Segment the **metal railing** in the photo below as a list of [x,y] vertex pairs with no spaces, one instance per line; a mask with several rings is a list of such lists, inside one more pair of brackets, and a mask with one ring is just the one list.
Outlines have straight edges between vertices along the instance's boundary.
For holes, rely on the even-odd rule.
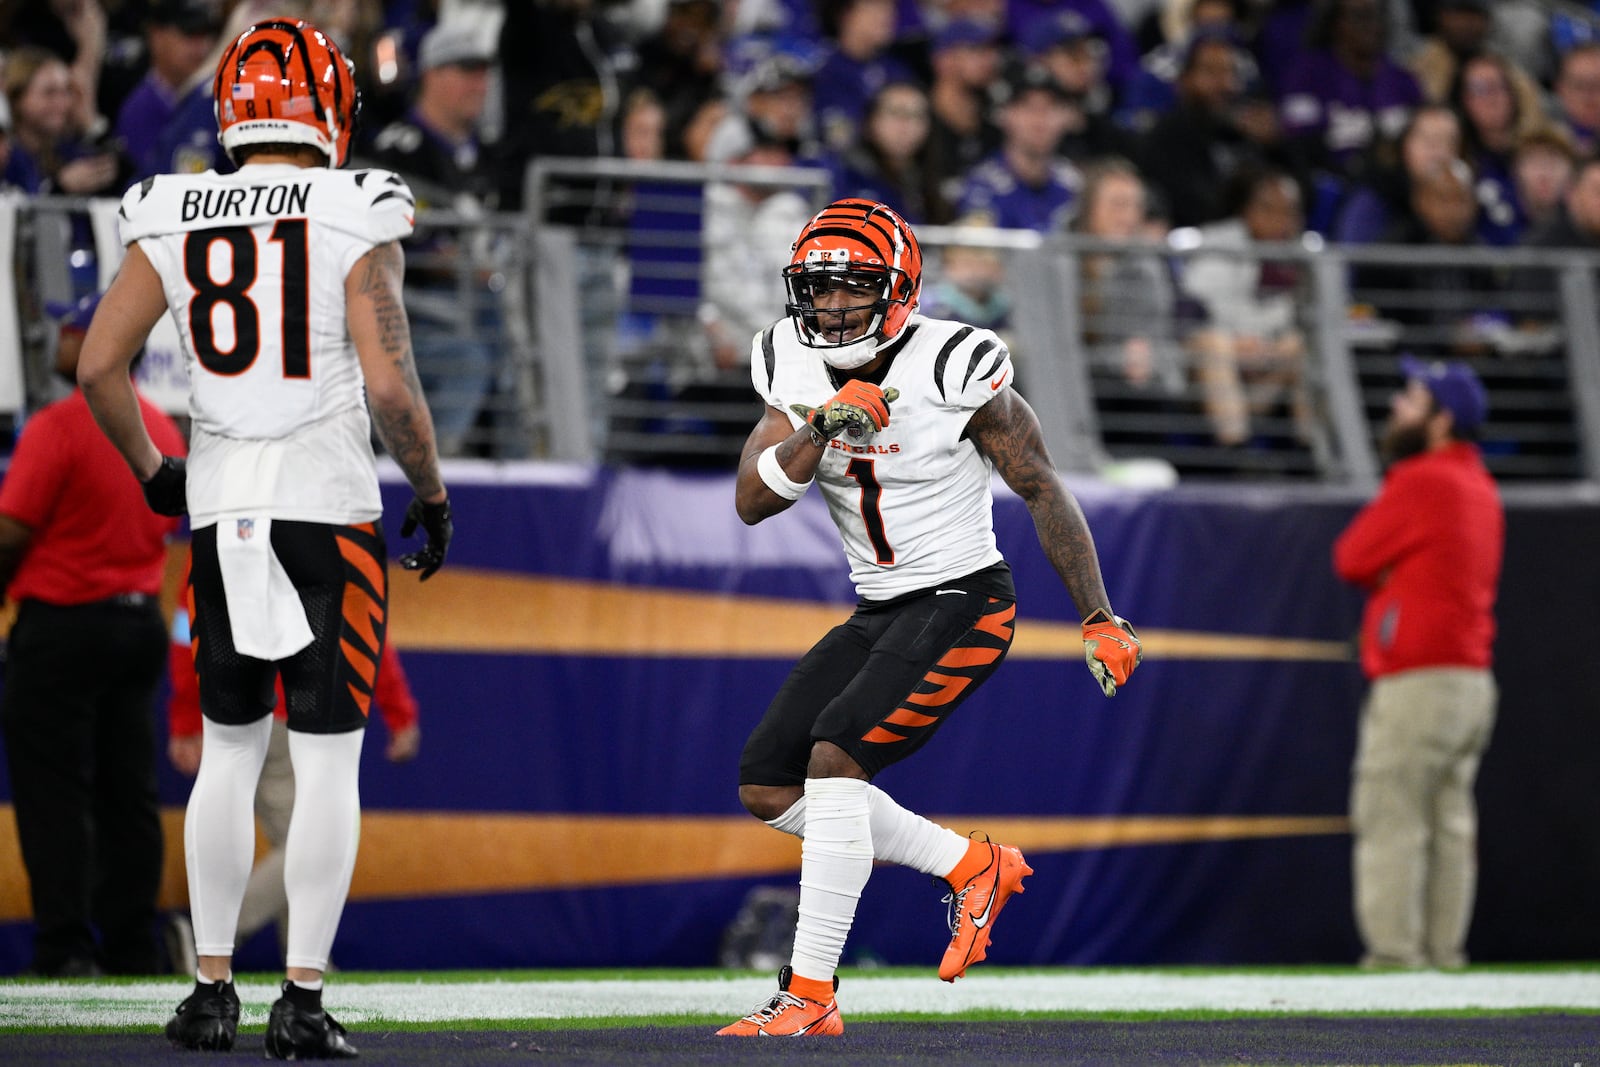
[[[1503,483],[1600,482],[1600,254],[1518,249],[1328,246],[1316,242],[1222,248],[1185,229],[1149,245],[966,227],[924,227],[923,313],[994,327],[1012,348],[1020,390],[1037,411],[1055,462],[1064,470],[1105,472],[1133,460],[1159,466],[1184,479],[1244,479],[1367,486],[1379,476],[1378,440],[1403,353],[1466,359],[1490,389],[1490,413],[1482,435],[1486,460]],[[779,270],[799,225],[830,196],[825,175],[809,169],[630,163],[618,160],[540,160],[529,169],[525,212],[476,216],[425,210],[408,249],[408,291],[419,364],[447,455],[731,467],[761,408],[748,371],[750,338],[784,311]],[[34,199],[17,209],[15,295],[28,410],[59,393],[50,373],[54,332],[42,311],[109,280],[105,241],[115,203]],[[1196,278],[1233,264],[1247,281],[1281,350],[1269,357],[1243,335],[1251,320]]]

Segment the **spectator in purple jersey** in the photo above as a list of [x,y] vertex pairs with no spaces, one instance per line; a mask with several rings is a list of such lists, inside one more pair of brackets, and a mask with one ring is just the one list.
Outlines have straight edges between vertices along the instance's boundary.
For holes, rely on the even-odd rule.
[[1553,85],[1559,118],[1564,130],[1582,155],[1593,156],[1600,150],[1600,41],[1591,41],[1571,47],[1563,56]]
[[912,224],[946,223],[952,218],[927,163],[929,107],[926,93],[916,83],[900,81],[887,84],[873,98],[863,122],[859,143],[844,151],[831,168],[834,179],[833,199],[858,198],[885,203]]
[[1496,54],[1486,53],[1467,59],[1458,66],[1447,100],[1462,122],[1462,155],[1475,170],[1479,215],[1479,235],[1489,244],[1503,246],[1516,244],[1527,223],[1518,201],[1513,170],[1514,158],[1519,134],[1530,125],[1523,120],[1520,100],[1514,89],[1510,63]]
[[1283,77],[1278,97],[1286,147],[1302,182],[1317,193],[1308,212],[1311,228],[1324,230],[1350,181],[1360,177],[1361,165],[1378,141],[1397,137],[1413,110],[1422,102],[1421,89],[1412,75],[1386,53],[1386,7],[1382,0],[1321,0],[1308,31],[1308,50]]
[[121,140],[136,173],[143,175],[156,173],[152,157],[162,132],[175,113],[188,82],[204,65],[222,27],[220,8],[210,0],[157,0],[147,11],[144,33],[149,69],[118,110],[113,131]]
[[1106,53],[1103,63],[1110,86],[1116,94],[1137,74],[1139,67],[1139,53],[1132,34],[1112,7],[1102,0],[1007,0],[1006,9],[1007,28],[1014,41],[1024,42],[1040,31],[1040,25],[1069,12],[1081,17],[1091,26],[1095,35],[1104,42]]
[[820,13],[823,28],[832,45],[813,79],[813,106],[825,148],[840,152],[858,140],[859,126],[869,102],[880,88],[892,81],[916,81],[913,71],[889,52],[896,36],[896,0],[821,0]]
[[974,168],[964,184],[957,203],[957,216],[963,221],[1005,228],[1031,229],[1045,234],[1063,230],[1072,216],[1082,182],[1082,174],[1071,162],[1057,155],[1057,147],[1072,118],[1071,103],[1055,80],[1039,68],[1025,68],[1016,80],[999,114],[1003,137],[1000,151]]

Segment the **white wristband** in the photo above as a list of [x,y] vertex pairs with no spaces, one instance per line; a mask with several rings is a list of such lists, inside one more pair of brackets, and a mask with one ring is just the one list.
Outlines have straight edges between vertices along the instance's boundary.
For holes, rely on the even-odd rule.
[[778,445],[773,445],[762,452],[758,458],[757,469],[763,481],[776,495],[791,501],[798,500],[813,482],[798,483],[790,479],[781,466],[776,455]]

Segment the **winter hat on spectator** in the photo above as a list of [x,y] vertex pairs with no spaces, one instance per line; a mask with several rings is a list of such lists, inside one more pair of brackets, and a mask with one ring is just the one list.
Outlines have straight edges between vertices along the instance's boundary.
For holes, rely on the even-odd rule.
[[1025,27],[1017,42],[1028,57],[1036,57],[1058,46],[1101,36],[1089,21],[1076,11],[1066,10],[1048,18],[1038,20]]
[[477,66],[489,66],[495,58],[495,49],[473,24],[441,22],[428,31],[422,38],[418,48],[418,70],[425,71],[452,65]]
[[1427,361],[1404,355],[1400,361],[1401,371],[1407,381],[1420,381],[1426,386],[1439,406],[1452,414],[1457,430],[1469,434],[1480,426],[1487,414],[1488,406],[1487,393],[1478,376],[1467,364],[1459,361]]

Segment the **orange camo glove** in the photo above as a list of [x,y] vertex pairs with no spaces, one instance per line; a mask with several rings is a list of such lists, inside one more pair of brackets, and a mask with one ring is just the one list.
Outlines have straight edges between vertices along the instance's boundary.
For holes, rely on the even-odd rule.
[[899,392],[894,387],[884,390],[869,382],[851,379],[820,409],[801,404],[791,404],[790,409],[807,423],[820,440],[828,440],[849,429],[852,437],[859,436],[866,430],[883,430],[889,423],[889,404],[898,398]]
[[1102,609],[1098,609],[1081,623],[1087,665],[1107,697],[1114,696],[1118,686],[1123,685],[1142,660],[1142,646],[1132,625],[1119,616],[1109,615]]

